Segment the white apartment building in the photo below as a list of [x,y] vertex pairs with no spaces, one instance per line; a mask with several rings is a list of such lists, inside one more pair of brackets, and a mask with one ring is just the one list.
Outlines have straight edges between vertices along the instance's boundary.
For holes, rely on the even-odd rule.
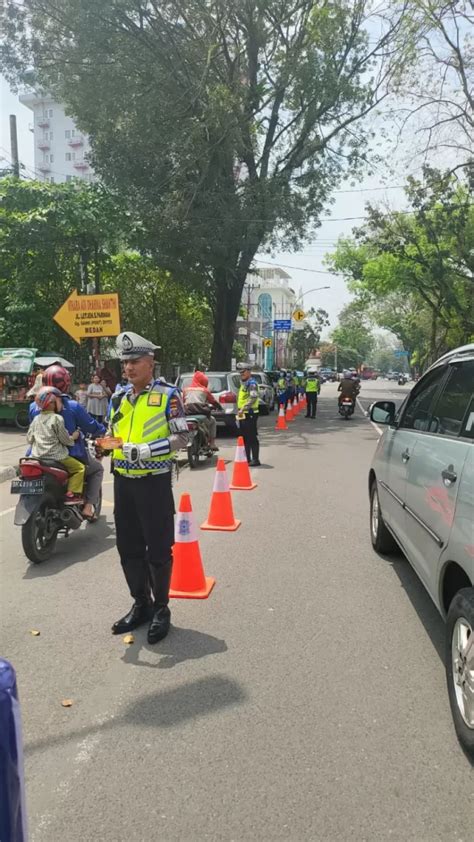
[[[237,339],[245,345],[250,360],[267,369],[271,369],[275,365],[291,365],[291,353],[288,348],[289,333],[279,332],[275,333],[273,327],[275,319],[290,319],[296,307],[297,299],[295,292],[290,285],[291,276],[284,270],[276,266],[271,268],[259,269],[257,273],[248,276],[243,292],[241,305],[246,316],[237,320]],[[272,340],[272,345],[264,346],[264,339]]]
[[87,181],[94,181],[94,173],[87,159],[90,148],[88,136],[78,130],[73,119],[65,114],[64,107],[53,99],[50,95],[31,91],[22,93],[19,97],[20,102],[33,111],[33,121],[30,128],[34,136],[34,162],[35,176],[38,180],[53,183],[58,183],[79,179]]

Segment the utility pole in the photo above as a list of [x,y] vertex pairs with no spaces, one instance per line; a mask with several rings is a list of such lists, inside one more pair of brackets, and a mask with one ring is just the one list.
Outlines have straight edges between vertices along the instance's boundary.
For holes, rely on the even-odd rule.
[[334,356],[335,362],[336,363],[334,365],[336,373],[338,370],[338,358],[337,354],[338,350],[337,348],[337,344],[335,344],[334,346],[334,350],[335,358]]
[[9,119],[10,121],[10,138],[11,150],[12,166],[13,174],[15,178],[19,178],[20,174],[20,169],[18,153],[18,145],[17,130],[16,115],[10,115]]

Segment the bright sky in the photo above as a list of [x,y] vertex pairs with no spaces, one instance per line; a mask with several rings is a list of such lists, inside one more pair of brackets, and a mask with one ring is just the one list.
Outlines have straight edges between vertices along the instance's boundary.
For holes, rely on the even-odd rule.
[[[298,294],[300,287],[305,291],[321,286],[329,285],[330,289],[308,294],[303,300],[303,308],[322,307],[328,311],[332,328],[337,322],[337,316],[344,304],[351,300],[343,279],[326,273],[322,262],[325,253],[333,249],[339,236],[350,234],[353,227],[360,225],[363,219],[348,219],[348,217],[363,217],[366,201],[382,202],[396,208],[404,208],[404,194],[400,187],[407,173],[402,161],[394,168],[400,174],[388,174],[386,170],[379,168],[374,176],[365,178],[355,189],[350,178],[335,196],[335,202],[323,222],[314,241],[306,244],[299,253],[276,253],[272,255],[259,255],[258,267],[274,264],[285,267],[292,277],[291,284]],[[0,77],[0,169],[10,163],[9,114],[17,114],[19,152],[20,160],[31,171],[34,163],[33,136],[28,127],[32,120],[32,112],[18,101],[18,96],[12,93],[4,79]]]

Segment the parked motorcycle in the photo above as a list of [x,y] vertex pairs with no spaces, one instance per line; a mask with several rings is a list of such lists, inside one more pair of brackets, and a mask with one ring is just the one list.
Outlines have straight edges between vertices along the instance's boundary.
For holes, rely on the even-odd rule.
[[[20,458],[18,477],[12,481],[10,493],[20,495],[15,512],[14,523],[21,527],[22,546],[26,555],[31,562],[38,564],[50,558],[55,547],[58,535],[63,534],[67,537],[70,531],[79,528],[84,520],[82,513],[83,504],[66,504],[66,494],[69,475],[62,463],[56,460],[31,457]],[[95,512],[95,517],[99,517],[102,501],[101,494]]]
[[355,408],[355,402],[352,398],[348,397],[342,397],[339,404],[339,413],[346,421],[353,415]]
[[214,452],[211,448],[207,430],[203,423],[207,417],[203,415],[196,415],[192,416],[187,416],[188,429],[190,434],[187,449],[187,456],[190,469],[198,468],[201,457],[208,459],[212,457]]

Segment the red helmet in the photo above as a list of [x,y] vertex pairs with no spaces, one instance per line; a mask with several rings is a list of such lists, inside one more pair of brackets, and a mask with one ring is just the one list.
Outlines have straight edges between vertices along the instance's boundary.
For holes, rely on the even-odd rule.
[[35,397],[35,401],[41,411],[50,409],[52,405],[56,403],[56,398],[61,398],[61,392],[57,388],[49,386],[43,386],[39,391]]
[[71,383],[71,378],[69,372],[63,367],[58,364],[53,364],[44,371],[42,378],[42,382],[44,386],[49,386],[57,388],[63,394],[69,391]]

